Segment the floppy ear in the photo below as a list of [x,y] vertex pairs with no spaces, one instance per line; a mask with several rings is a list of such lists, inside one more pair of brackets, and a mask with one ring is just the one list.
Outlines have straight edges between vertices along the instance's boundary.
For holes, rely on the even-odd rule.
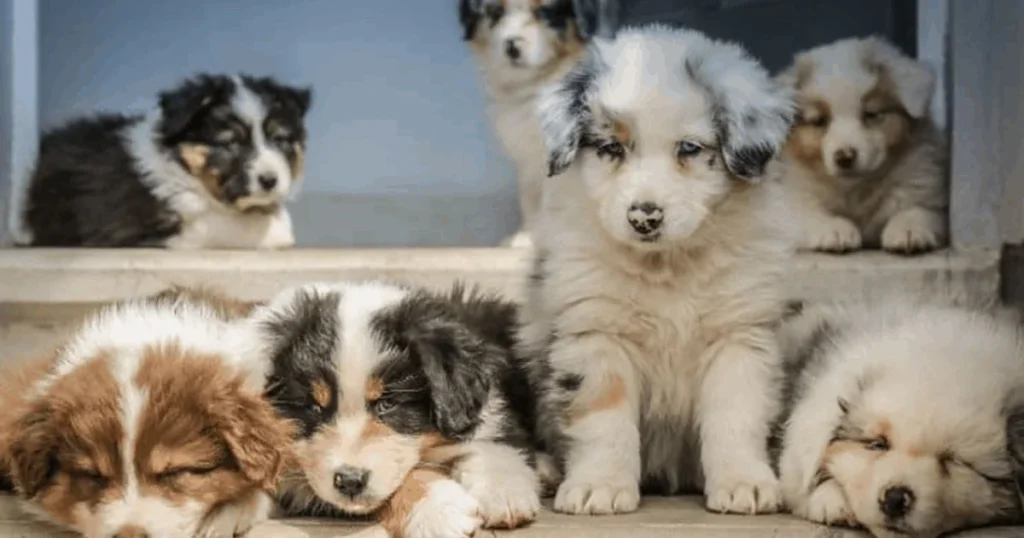
[[13,431],[4,434],[12,441],[5,455],[0,455],[0,472],[9,471],[13,488],[27,498],[32,498],[47,485],[57,470],[56,453],[59,435],[52,411],[46,404],[41,402],[36,404],[13,424]]
[[788,135],[795,113],[794,90],[771,78],[762,66],[737,45],[720,43],[708,44],[719,48],[714,53],[706,54],[694,53],[686,62],[685,69],[692,79],[706,90],[714,106],[713,114],[726,167],[735,176],[751,182],[759,180],[763,175],[767,164],[778,152]]
[[244,390],[241,378],[225,384],[222,396],[210,408],[215,423],[244,476],[264,489],[274,488],[283,471],[290,448],[292,431],[290,423],[276,414],[270,404],[258,395]]
[[418,357],[430,388],[435,424],[441,434],[450,439],[461,440],[468,438],[481,421],[480,415],[489,395],[493,373],[491,350],[480,339],[458,323],[448,323],[439,320],[410,336],[410,346]]
[[918,120],[927,114],[934,89],[936,76],[933,70],[924,64],[908,57],[893,45],[879,37],[871,37],[866,40],[868,55],[867,60],[869,68],[881,71],[887,75],[894,87],[897,96],[910,116]]
[[482,0],[459,0],[458,10],[459,12],[459,21],[462,26],[464,31],[463,38],[467,42],[474,37],[478,21],[482,15]]
[[542,89],[539,101],[538,113],[548,153],[549,177],[558,175],[565,171],[574,161],[581,146],[585,141],[588,126],[591,119],[591,112],[587,104],[588,95],[596,75],[596,69],[599,64],[595,53],[592,48],[587,56],[576,64],[560,81]]
[[308,112],[311,106],[312,100],[312,89],[309,87],[300,88],[286,87],[282,89],[285,100],[298,111],[300,117],[304,117]]
[[215,102],[224,99],[229,95],[233,88],[231,81],[225,77],[205,75],[200,75],[192,79],[187,80],[174,90],[162,92],[158,95],[159,103],[162,113],[162,117],[159,127],[159,131],[163,139],[170,139],[180,134],[200,112]]

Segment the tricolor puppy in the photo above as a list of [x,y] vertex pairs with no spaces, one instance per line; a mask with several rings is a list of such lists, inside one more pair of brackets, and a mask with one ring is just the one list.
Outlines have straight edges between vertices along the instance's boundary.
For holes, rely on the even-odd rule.
[[781,341],[788,361],[787,412],[782,421],[780,474],[786,501],[796,515],[825,524],[864,526],[878,537],[911,536],[929,538],[963,528],[991,524],[1024,523],[1022,487],[1024,483],[1024,333],[1019,322],[988,311],[915,300],[897,294],[885,300],[845,305],[811,305],[783,325]]
[[560,78],[580,57],[586,36],[596,29],[597,14],[591,3],[571,0],[459,0],[459,16],[464,32],[463,36],[480,66],[490,100],[489,110],[498,137],[517,168],[521,211],[523,225],[518,233],[505,241],[511,246],[527,246],[531,244],[529,234],[541,202],[541,188],[546,176],[546,153],[536,114],[536,100],[540,88]]
[[793,65],[779,77],[798,91],[800,113],[785,150],[787,170],[785,180],[802,227],[802,248],[842,253],[867,247],[902,253],[914,253],[944,246],[947,239],[948,187],[943,139],[928,114],[935,78],[931,70],[877,37],[842,40],[798,54]]
[[553,504],[559,512],[601,514],[636,510],[642,485],[664,494],[703,488],[709,510],[747,513],[778,510],[780,491],[764,443],[776,411],[776,382],[780,369],[773,327],[784,309],[777,283],[791,248],[786,211],[773,159],[785,138],[794,109],[790,92],[770,79],[764,69],[737,45],[713,40],[697,32],[653,26],[621,30],[614,40],[594,39],[585,59],[545,95],[541,116],[548,143],[550,173],[536,238],[538,249],[520,336],[526,355],[535,358],[542,403],[538,420],[544,442],[564,466],[566,475]]
[[159,106],[147,115],[102,114],[74,120],[43,135],[39,156],[28,186],[18,244],[36,246],[211,248],[280,248],[294,245],[291,219],[283,203],[294,193],[302,175],[306,137],[304,119],[311,102],[310,90],[287,86],[271,78],[201,74],[157,95]]
[[539,485],[529,432],[532,428],[533,401],[522,366],[512,354],[517,309],[508,302],[455,287],[447,294],[374,282],[358,283],[312,284],[286,290],[252,315],[257,353],[267,360],[267,394],[282,415],[294,421],[300,430],[293,447],[298,466],[286,477],[278,494],[282,505],[289,514],[376,514],[392,536],[458,537],[471,535],[480,526],[512,528],[533,520],[539,508]]
[[30,513],[89,538],[134,538],[229,537],[241,535],[269,516],[273,503],[269,492],[275,487],[290,447],[291,428],[262,397],[262,379],[243,366],[229,321],[235,307],[212,296],[176,290],[152,298],[129,301],[106,307],[85,321],[70,339],[48,358],[3,375],[0,396],[0,475],[9,475],[23,507]]

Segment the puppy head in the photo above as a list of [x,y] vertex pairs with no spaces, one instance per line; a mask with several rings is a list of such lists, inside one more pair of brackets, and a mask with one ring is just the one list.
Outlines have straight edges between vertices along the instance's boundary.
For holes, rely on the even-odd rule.
[[799,161],[831,177],[857,179],[880,169],[907,143],[915,123],[926,120],[935,80],[934,73],[924,65],[906,56],[892,45],[876,37],[859,39],[846,39],[799,54],[793,65],[780,75],[780,80],[797,89],[800,112],[788,146],[789,152]]
[[[961,333],[949,326],[941,329],[949,335],[929,334],[924,342],[920,332],[906,336],[880,336],[864,349],[877,355],[879,367],[861,379],[857,390],[838,402],[842,416],[833,438],[824,452],[820,477],[833,477],[842,488],[857,521],[881,537],[906,535],[932,537],[959,529],[995,523],[1020,522],[1021,513],[1021,480],[1024,475],[1024,389],[1008,400],[1001,380],[1021,377],[1018,361],[1024,356],[1024,349],[1011,340],[1009,346],[997,342],[1004,337],[970,321],[961,324]],[[914,361],[909,367],[892,364],[904,353],[916,353],[929,360]],[[966,332],[983,335],[964,345]],[[1003,354],[1003,360],[991,360],[995,354]]]
[[282,415],[296,422],[300,433],[294,445],[297,462],[306,482],[320,498],[349,513],[359,514],[374,511],[396,490],[410,470],[419,463],[424,450],[468,439],[477,427],[490,390],[492,350],[453,316],[444,300],[429,293],[376,283],[358,284],[310,285],[286,291],[252,317],[265,354],[272,363],[266,393]]
[[579,51],[583,40],[580,27],[591,28],[597,23],[592,9],[579,14],[587,19],[577,18],[573,0],[459,0],[459,17],[464,30],[464,37],[487,67],[492,68],[503,82],[528,82],[547,72],[547,68],[557,61]]
[[91,321],[63,350],[44,377],[26,389],[32,393],[14,423],[8,455],[13,485],[32,511],[89,538],[120,536],[177,537],[194,535],[208,515],[224,505],[275,486],[290,439],[288,425],[231,363],[228,347],[213,340],[224,336],[201,323],[215,324],[208,312],[183,314],[197,325],[187,326],[174,314],[138,302],[108,310]]
[[158,127],[158,137],[165,150],[216,199],[239,210],[266,210],[283,202],[301,179],[306,141],[304,118],[311,104],[311,90],[282,85],[270,77],[256,78],[244,75],[235,77],[203,74],[185,81],[179,87],[159,94],[159,103],[162,115]]
[[773,82],[762,67],[736,45],[711,40],[696,32],[654,26],[621,31],[614,40],[595,39],[586,56],[561,82],[547,89],[539,107],[549,155],[550,176],[558,175],[571,168],[580,176],[566,179],[583,182],[602,227],[614,240],[641,248],[662,248],[689,238],[733,188],[759,180],[785,138],[794,109],[789,90]]

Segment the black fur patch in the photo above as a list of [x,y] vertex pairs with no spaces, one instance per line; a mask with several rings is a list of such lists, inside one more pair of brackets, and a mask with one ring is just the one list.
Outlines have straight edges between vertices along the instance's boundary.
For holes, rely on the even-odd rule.
[[338,392],[337,374],[334,359],[339,342],[340,322],[338,318],[338,308],[341,297],[337,291],[323,294],[299,292],[284,312],[265,322],[263,327],[273,344],[271,352],[272,367],[264,394],[281,415],[294,420],[301,428],[300,433],[301,437],[310,437],[322,424],[332,421],[337,412],[338,395],[325,407],[319,407],[313,398],[312,386],[317,383],[325,384],[336,396]]
[[482,14],[481,9],[482,0],[460,0],[458,7],[459,22],[463,28],[463,40],[468,41],[474,37],[477,25]]
[[586,101],[587,93],[592,88],[602,64],[592,48],[589,54],[582,60],[564,77],[556,94],[558,110],[549,111],[550,116],[542,119],[543,129],[548,130],[549,156],[549,177],[558,175],[565,171],[574,160],[580,148],[591,144],[592,140],[590,134],[591,112]]
[[564,391],[573,392],[579,390],[579,389],[584,379],[580,374],[564,373],[556,381],[559,387]]

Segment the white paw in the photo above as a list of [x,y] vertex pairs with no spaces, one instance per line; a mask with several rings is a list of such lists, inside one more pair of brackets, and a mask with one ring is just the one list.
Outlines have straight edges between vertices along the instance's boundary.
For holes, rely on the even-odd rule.
[[409,514],[403,533],[405,538],[470,538],[481,526],[480,507],[476,499],[457,483],[451,480],[440,480],[430,483],[426,497],[418,502]]
[[616,480],[594,481],[588,481],[569,478],[559,486],[554,503],[554,509],[559,512],[574,514],[588,514],[599,515],[634,512],[638,507],[640,500],[640,494],[638,482],[628,477]]
[[502,246],[513,248],[530,248],[533,246],[533,242],[530,236],[526,231],[520,230],[520,231],[502,241]]
[[196,533],[196,538],[230,538],[243,535],[255,526],[266,521],[273,508],[273,502],[269,496],[263,493],[255,493],[247,499],[223,506],[209,516]]
[[887,251],[908,254],[914,254],[934,250],[940,246],[941,240],[941,222],[932,214],[919,210],[909,210],[897,214],[888,222],[882,232],[881,239],[881,247]]
[[806,505],[797,515],[814,522],[829,525],[854,526],[856,522],[855,518],[840,487],[834,480],[828,480],[813,491],[807,501]]
[[[706,506],[709,511],[724,513],[751,514],[772,513],[779,511],[782,505],[781,487],[779,481],[767,463],[754,462],[749,464],[733,467],[717,479],[709,479],[705,486]],[[748,467],[746,472],[736,467]]]
[[289,213],[282,209],[278,214],[273,215],[265,234],[260,243],[259,248],[264,249],[284,249],[294,246],[295,240],[291,221]]
[[853,222],[843,217],[834,216],[830,218],[812,222],[807,224],[804,231],[804,246],[812,250],[837,253],[849,252],[860,249],[862,244],[862,237],[860,231]]
[[477,499],[480,505],[480,513],[483,518],[483,525],[488,528],[514,529],[534,521],[541,507],[540,498],[538,491],[539,487],[535,475],[533,482],[520,479],[514,475],[510,475],[506,480],[492,483],[479,482],[466,490]]

